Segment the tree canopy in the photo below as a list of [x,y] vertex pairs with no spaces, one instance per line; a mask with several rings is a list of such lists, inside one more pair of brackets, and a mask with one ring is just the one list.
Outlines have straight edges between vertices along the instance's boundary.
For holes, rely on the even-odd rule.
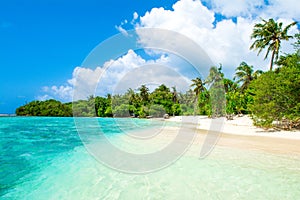
[[250,45],[250,49],[258,50],[258,56],[262,51],[263,49],[267,48],[267,51],[264,59],[266,59],[271,51],[271,55],[272,53],[270,64],[270,71],[272,71],[274,60],[275,62],[278,58],[282,40],[288,40],[294,36],[288,35],[288,31],[292,26],[296,25],[296,21],[288,25],[283,28],[283,23],[281,22],[277,22],[273,19],[272,18],[268,20],[262,19],[262,23],[259,23],[255,24],[251,38],[255,40],[251,46]]
[[[285,128],[300,128],[300,33],[294,35],[296,41],[293,45],[296,52],[279,56],[279,52],[281,41],[290,39],[293,36],[288,35],[288,30],[297,23],[292,23],[284,27],[282,23],[269,19],[255,25],[251,37],[255,40],[250,49],[257,49],[259,54],[263,49],[267,48],[266,59],[271,51],[272,53],[270,67],[270,71],[266,72],[259,70],[254,71],[254,67],[242,61],[236,68],[233,80],[226,78],[222,70],[222,64],[218,67],[210,66],[209,75],[204,80],[197,76],[191,80],[191,85],[188,91],[177,91],[176,86],[170,88],[163,84],[160,85],[152,91],[144,84],[134,90],[130,88],[123,94],[108,95],[104,97],[90,95],[86,100],[79,100],[74,102],[64,103],[52,99],[44,101],[33,101],[22,106],[16,109],[16,114],[20,116],[69,116],[96,117],[137,117],[142,118],[151,117],[161,117],[165,114],[174,115],[207,115],[210,117],[215,117],[226,116],[236,114],[251,114],[256,125],[267,127],[281,125]],[[273,63],[279,67],[272,71]]]

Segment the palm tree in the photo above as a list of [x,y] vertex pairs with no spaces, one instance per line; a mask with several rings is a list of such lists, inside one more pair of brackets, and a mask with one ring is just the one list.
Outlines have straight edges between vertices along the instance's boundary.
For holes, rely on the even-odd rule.
[[214,66],[213,65],[210,69],[209,74],[205,81],[205,84],[209,84],[210,85],[215,83],[219,83],[224,77],[224,73],[222,71],[222,64],[220,64],[219,68],[218,68]]
[[296,40],[296,41],[293,45],[296,51],[299,52],[300,50],[300,30],[297,31],[299,32],[295,34],[294,37]]
[[125,94],[125,96],[128,100],[129,105],[133,105],[135,104],[137,100],[137,96],[132,88],[129,88]]
[[143,105],[146,105],[148,103],[149,99],[149,89],[145,86],[147,85],[141,85],[141,87],[139,88],[141,100],[143,103]]
[[210,68],[208,77],[206,79],[205,83],[209,85],[209,92],[211,104],[211,109],[212,115],[213,117],[217,117],[224,116],[226,112],[226,101],[224,83],[224,74],[222,71],[222,65],[220,64],[219,68],[213,66]]
[[260,75],[264,73],[262,70],[256,70],[253,74],[253,80],[257,79]]
[[223,80],[225,93],[231,92],[232,91],[236,91],[238,87],[238,85],[230,79],[224,78]]
[[261,70],[258,70],[254,72],[253,67],[254,66],[249,66],[246,62],[242,62],[236,69],[235,71],[236,71],[234,78],[235,81],[237,78],[237,83],[241,83],[242,81],[241,90],[243,91],[247,88],[252,80],[256,79],[259,75],[263,73]]
[[191,87],[195,87],[193,91],[194,91],[197,97],[198,97],[198,96],[200,93],[205,91],[205,89],[203,81],[202,82],[201,78],[197,77],[198,78],[192,79],[193,84],[192,82]]
[[250,82],[254,79],[253,76],[253,66],[249,66],[246,62],[243,62],[236,68],[235,73],[234,80],[238,80],[235,82],[240,83],[242,83],[241,88],[242,92],[243,91],[249,86]]
[[173,86],[172,89],[172,99],[174,103],[178,103],[178,94],[175,86]]
[[197,104],[198,102],[199,94],[205,91],[207,89],[204,86],[204,84],[202,80],[200,80],[202,79],[198,77],[194,79],[192,79],[193,84],[192,82],[191,87],[196,87],[193,90],[196,95],[194,102],[194,116],[197,112],[198,114],[198,108]]
[[296,22],[294,22],[290,24],[283,28],[282,26],[283,24],[282,22],[278,23],[273,20],[275,19],[270,19],[267,21],[263,19],[262,18],[263,23],[261,23],[255,24],[252,35],[251,34],[251,39],[256,39],[250,47],[250,50],[255,49],[253,50],[258,50],[258,56],[261,52],[261,51],[267,47],[267,52],[264,59],[266,59],[271,51],[272,53],[270,64],[270,71],[272,71],[273,63],[278,59],[280,46],[282,40],[288,40],[294,36],[291,36],[287,34],[287,33],[290,28],[296,24]]

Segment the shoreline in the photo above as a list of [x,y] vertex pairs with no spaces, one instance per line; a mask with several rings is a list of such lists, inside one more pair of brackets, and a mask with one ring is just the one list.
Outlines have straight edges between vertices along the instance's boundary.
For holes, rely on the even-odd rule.
[[209,130],[221,132],[222,134],[235,135],[244,136],[277,138],[295,140],[300,140],[300,130],[293,130],[289,131],[283,130],[268,130],[254,126],[250,117],[245,115],[241,117],[236,117],[232,120],[228,120],[225,118],[220,118],[212,119],[205,116],[173,116],[168,119],[164,119],[165,121],[174,122],[178,122],[186,124],[186,123],[195,125],[195,128],[199,130],[207,131]]

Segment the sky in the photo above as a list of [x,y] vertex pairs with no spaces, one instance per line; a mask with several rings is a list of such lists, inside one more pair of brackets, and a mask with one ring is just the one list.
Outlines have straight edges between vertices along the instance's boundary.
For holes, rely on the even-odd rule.
[[[87,0],[83,1],[75,0],[1,0],[0,5],[0,113],[14,113],[16,108],[33,100],[43,100],[54,98],[64,102],[68,102],[75,98],[84,98],[91,94],[102,95],[109,92],[122,92],[129,87],[135,88],[146,79],[146,83],[156,85],[161,81],[171,86],[177,83],[180,90],[186,89],[189,85],[190,78],[197,76],[191,60],[201,54],[200,51],[206,52],[201,57],[203,62],[208,60],[215,65],[222,63],[224,74],[231,79],[238,64],[245,61],[256,69],[268,70],[269,59],[263,61],[264,51],[260,56],[248,49],[251,43],[250,35],[254,24],[260,21],[261,17],[266,19],[273,18],[286,24],[295,21],[300,21],[299,0],[200,0],[196,1],[190,0],[164,0],[124,0],[120,1],[96,0]],[[125,42],[133,32],[140,46],[136,49]],[[193,51],[190,44],[186,50],[182,45],[195,42],[202,50]],[[172,38],[175,32],[179,34],[173,41],[178,46],[174,47],[167,46],[171,43],[163,37]],[[289,42],[282,43],[282,51],[289,52],[293,50]],[[144,28],[159,28],[163,32],[151,31],[138,31]],[[291,29],[290,34],[297,33],[298,26]],[[146,49],[153,46],[157,49]]]

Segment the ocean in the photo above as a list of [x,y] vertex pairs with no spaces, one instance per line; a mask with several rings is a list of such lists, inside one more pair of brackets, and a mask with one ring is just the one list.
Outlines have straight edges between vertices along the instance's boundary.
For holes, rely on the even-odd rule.
[[[78,134],[78,122],[72,118],[40,117],[0,117],[0,199],[73,199],[205,199],[300,199],[300,159],[299,155],[276,154],[267,152],[227,147],[217,147],[204,159],[199,159],[197,146],[192,146],[190,151],[195,153],[186,153],[168,166],[152,172],[139,174],[122,172],[101,162],[88,151],[86,144],[95,142],[99,143],[103,142],[88,123],[98,121],[102,133],[107,136],[114,145],[129,152],[143,154],[145,149],[128,143],[124,136],[132,130],[137,135],[141,129],[158,130],[166,126],[172,127],[179,125],[161,121],[136,119],[88,118],[79,119],[87,126],[80,126],[80,130],[86,128],[86,137]],[[156,146],[152,145],[151,151],[155,150]]]

